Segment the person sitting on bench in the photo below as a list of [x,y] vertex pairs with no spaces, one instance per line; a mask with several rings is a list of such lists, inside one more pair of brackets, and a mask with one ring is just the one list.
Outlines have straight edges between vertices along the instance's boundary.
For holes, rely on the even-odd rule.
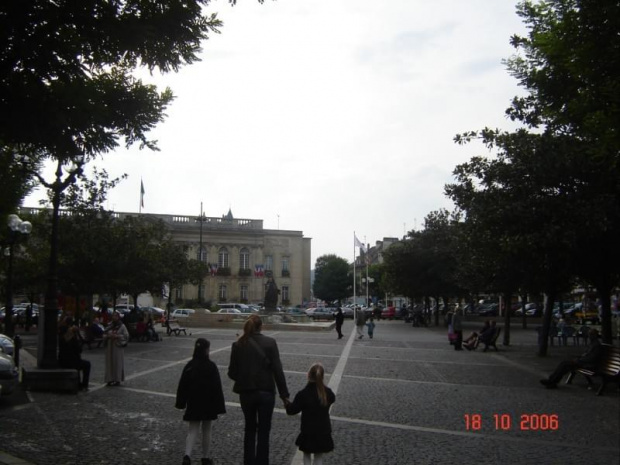
[[59,330],[58,343],[59,350],[58,359],[60,367],[65,368],[75,369],[82,373],[82,380],[79,384],[79,388],[83,390],[88,390],[89,386],[89,379],[91,368],[91,363],[81,358],[81,345],[79,339],[79,329],[73,322],[73,318],[67,317],[64,321]]
[[473,348],[475,344],[477,346],[480,335],[484,333],[490,326],[490,320],[485,320],[484,324],[480,331],[478,332],[475,331],[470,334],[463,342],[463,346],[464,346],[469,349]]
[[563,376],[580,368],[592,369],[596,367],[603,354],[603,349],[598,338],[599,334],[596,329],[591,329],[588,334],[590,346],[586,352],[576,359],[572,360],[565,360],[559,363],[555,370],[551,373],[547,379],[540,380],[540,383],[549,389],[557,387]]
[[468,350],[475,350],[481,342],[487,344],[491,342],[496,332],[496,323],[493,319],[489,324],[477,337],[470,341],[463,346]]

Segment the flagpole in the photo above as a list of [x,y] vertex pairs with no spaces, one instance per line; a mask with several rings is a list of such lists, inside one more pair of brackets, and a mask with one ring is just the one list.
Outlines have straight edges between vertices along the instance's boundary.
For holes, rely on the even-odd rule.
[[368,265],[369,259],[368,254],[369,250],[369,246],[366,242],[366,236],[364,236],[364,240],[366,247],[365,255],[366,269],[366,306],[368,306],[369,302],[369,290],[368,271]]
[[357,317],[356,294],[356,256],[355,231],[354,232],[354,258],[353,262],[354,266],[353,280],[354,278],[353,287],[353,294],[354,300],[353,298],[354,310],[354,317]]

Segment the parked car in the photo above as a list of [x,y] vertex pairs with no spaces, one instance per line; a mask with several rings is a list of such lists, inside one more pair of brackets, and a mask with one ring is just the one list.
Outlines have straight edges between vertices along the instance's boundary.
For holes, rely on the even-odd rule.
[[397,317],[396,316],[396,308],[393,306],[389,306],[382,310],[380,319],[387,319],[392,320]]
[[195,313],[195,309],[182,308],[178,308],[180,309],[176,309],[172,312],[171,317],[172,319],[181,318],[187,318],[191,315]]
[[[245,304],[237,303],[219,303],[218,306],[220,310],[225,309],[236,309],[240,311],[240,313],[250,314],[258,312],[251,307]],[[222,312],[220,313],[224,313],[226,312]]]
[[332,307],[323,307],[315,309],[310,315],[310,317],[313,321],[316,320],[333,320],[335,316],[334,315],[336,309]]
[[161,319],[165,314],[165,310],[161,309],[162,308],[147,306],[149,307],[141,307],[140,310],[147,313],[154,319]]
[[292,307],[287,309],[286,309],[285,313],[292,316],[305,316],[306,314],[303,308]]
[[354,318],[354,309],[351,307],[341,307],[343,314],[345,318]]
[[4,352],[4,353],[12,356],[14,352],[14,344],[13,339],[3,334],[0,334],[0,350]]
[[12,356],[5,353],[0,348],[0,395],[6,395],[11,394],[14,390],[18,383],[18,373]]
[[566,310],[565,310],[564,314],[566,318],[573,320],[581,324],[587,322],[598,323],[599,319],[599,312],[597,308],[593,306],[585,309],[585,312],[582,302],[576,304],[572,307]]
[[477,308],[477,314],[480,316],[497,316],[499,311],[499,305],[496,303],[486,303],[484,304],[480,304]]
[[124,316],[125,315],[129,313],[134,309],[134,305],[130,304],[119,304],[114,307],[114,311],[119,313]]
[[221,308],[221,309],[217,311],[217,313],[222,314],[240,314],[242,313],[241,310],[234,308]]
[[[526,316],[540,316],[541,313],[542,315],[542,307],[540,304],[531,302],[525,305],[525,312]],[[519,307],[515,312],[514,315],[517,316],[522,316],[523,314],[523,307]]]

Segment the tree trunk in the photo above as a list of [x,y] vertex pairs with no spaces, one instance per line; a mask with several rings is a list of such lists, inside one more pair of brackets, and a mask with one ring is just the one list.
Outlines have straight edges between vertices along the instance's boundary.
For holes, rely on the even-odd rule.
[[512,292],[505,292],[504,297],[505,314],[504,318],[503,345],[508,347],[510,344],[510,322],[511,304]]
[[550,329],[554,303],[556,295],[556,291],[552,291],[547,294],[547,299],[544,310],[543,319],[543,325],[540,331],[539,336],[539,347],[538,356],[546,356],[547,354],[549,331]]
[[601,321],[601,339],[603,343],[609,344],[613,344],[612,335],[611,303],[611,286],[597,286],[598,293],[601,304],[601,313],[600,317]]
[[527,323],[525,311],[525,307],[527,302],[527,294],[521,296],[521,300],[522,318],[522,327],[523,329],[527,329]]

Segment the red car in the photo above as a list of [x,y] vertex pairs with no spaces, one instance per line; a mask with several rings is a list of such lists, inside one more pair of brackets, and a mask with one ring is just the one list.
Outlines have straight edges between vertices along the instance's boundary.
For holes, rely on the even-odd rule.
[[382,310],[381,315],[381,319],[386,319],[393,320],[396,316],[396,309],[394,306],[390,306]]

